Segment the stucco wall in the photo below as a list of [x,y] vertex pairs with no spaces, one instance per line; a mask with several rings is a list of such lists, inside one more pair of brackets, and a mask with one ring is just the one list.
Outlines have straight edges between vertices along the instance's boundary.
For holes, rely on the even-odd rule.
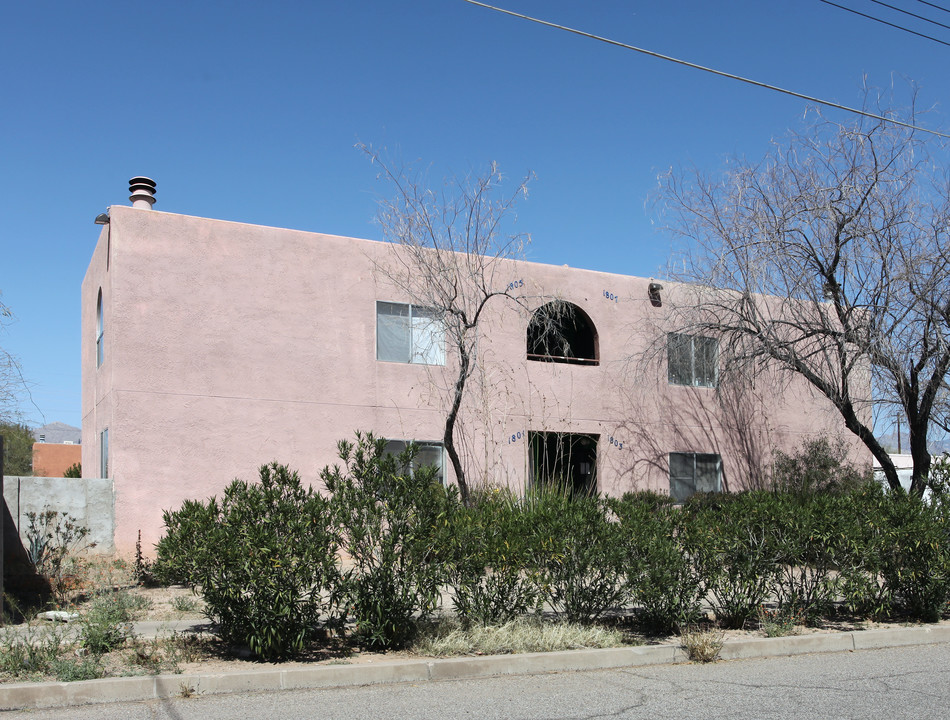
[[25,547],[29,547],[27,532],[29,521],[26,514],[30,512],[39,514],[47,510],[68,513],[76,524],[90,529],[86,540],[96,544],[92,551],[99,553],[114,553],[114,518],[113,485],[108,479],[96,478],[27,477],[5,476],[3,490],[4,500]]
[[62,477],[65,471],[75,464],[81,462],[82,445],[51,443],[34,443],[32,451],[32,465],[33,473],[38,476]]
[[[184,216],[149,210],[113,207],[83,284],[83,469],[90,476],[99,472],[98,433],[109,427],[109,467],[116,494],[116,544],[120,552],[130,552],[140,529],[146,550],[161,536],[161,510],[178,507],[184,499],[218,494],[233,477],[252,479],[261,463],[285,462],[316,484],[321,468],[336,461],[336,443],[361,428],[391,438],[440,441],[455,359],[449,354],[446,367],[376,361],[376,301],[408,301],[378,269],[394,261],[394,246],[377,242]],[[478,348],[479,371],[473,376],[461,415],[460,437],[471,479],[523,488],[528,468],[527,433],[533,430],[598,434],[598,489],[612,493],[669,487],[668,452],[718,453],[723,456],[725,488],[737,489],[750,481],[750,468],[768,458],[773,447],[790,449],[808,435],[838,430],[840,422],[800,380],[764,375],[732,391],[669,385],[665,366],[665,332],[677,329],[669,317],[677,287],[666,287],[662,308],[648,302],[648,279],[525,262],[505,262],[494,268],[497,283],[522,282],[525,309],[500,297],[485,316]],[[531,310],[554,298],[572,301],[588,314],[599,335],[600,361],[595,367],[526,360],[526,334]],[[103,292],[106,357],[96,368],[95,317],[98,288]]]

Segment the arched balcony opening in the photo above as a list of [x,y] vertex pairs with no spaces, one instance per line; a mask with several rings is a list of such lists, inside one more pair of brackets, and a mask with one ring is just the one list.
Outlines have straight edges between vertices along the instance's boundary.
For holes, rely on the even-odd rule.
[[543,305],[534,312],[527,328],[527,359],[536,361],[591,365],[599,365],[599,347],[597,331],[589,316],[579,307],[569,302],[555,301]]

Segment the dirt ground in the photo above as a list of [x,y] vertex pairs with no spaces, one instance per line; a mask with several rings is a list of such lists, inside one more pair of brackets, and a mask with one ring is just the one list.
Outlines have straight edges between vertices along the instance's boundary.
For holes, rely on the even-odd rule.
[[[318,651],[308,657],[280,663],[269,663],[253,659],[249,652],[225,648],[208,636],[208,655],[199,661],[180,663],[182,673],[197,672],[226,672],[273,667],[288,668],[319,664],[360,664],[405,659],[417,659],[421,657],[410,652],[393,652],[381,653],[344,647]],[[134,587],[129,592],[149,599],[151,608],[139,619],[159,621],[193,620],[197,623],[208,622],[202,611],[201,599],[185,586],[154,588]],[[913,624],[893,622],[853,621],[846,619],[824,620],[819,626],[796,625],[791,635],[845,632],[861,630],[906,627]],[[766,637],[766,633],[757,626],[748,629],[719,631],[725,640],[743,638]],[[681,642],[677,635],[652,636],[631,636],[631,644],[673,644]],[[184,612],[179,608],[194,603],[194,609]],[[950,620],[944,620],[939,624],[950,624]]]
[[[104,661],[110,675],[137,674],[149,672],[236,672],[269,667],[291,668],[319,664],[363,664],[421,657],[410,652],[373,652],[364,650],[342,641],[331,642],[306,656],[276,664],[255,660],[247,649],[227,647],[207,631],[191,636],[177,636],[175,645],[160,645],[144,638],[132,638],[121,651],[112,652]],[[135,620],[141,622],[208,624],[201,598],[185,586],[145,587],[133,584],[128,564],[116,563],[112,565],[101,565],[93,571],[89,588],[122,590],[139,599]],[[796,626],[790,634],[832,633],[876,628],[901,627],[902,623],[883,623],[842,619],[826,621],[817,626]],[[641,635],[628,628],[625,633],[630,644],[673,644],[681,641],[678,636],[655,636]],[[752,627],[742,630],[711,630],[714,634],[724,639],[767,636],[761,627]],[[81,602],[77,608],[81,613],[85,607]],[[43,621],[34,620],[33,624],[43,625]],[[12,678],[0,678],[1,683]]]

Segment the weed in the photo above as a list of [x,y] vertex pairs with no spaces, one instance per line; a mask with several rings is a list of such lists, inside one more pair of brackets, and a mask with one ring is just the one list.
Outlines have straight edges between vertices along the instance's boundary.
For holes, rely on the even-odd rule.
[[181,682],[179,686],[179,697],[186,699],[194,697],[197,693],[196,689],[190,684],[185,682]]
[[196,635],[183,633],[174,632],[164,641],[166,649],[170,658],[174,663],[186,662],[195,662],[205,657],[207,641]]
[[131,622],[134,602],[127,593],[111,593],[95,598],[81,620],[80,639],[81,645],[95,655],[101,655],[121,646],[132,636]]
[[46,626],[38,627],[26,626],[22,632],[8,632],[0,636],[0,675],[19,678],[43,675],[49,672],[52,665],[68,645],[65,641],[63,630],[55,626]]
[[198,611],[199,605],[196,599],[192,597],[182,596],[177,596],[172,601],[171,605],[173,610],[180,613],[194,613]]
[[797,634],[799,626],[804,624],[805,619],[801,613],[789,608],[770,610],[763,605],[759,607],[757,614],[760,628],[767,637],[779,637]]
[[153,572],[153,561],[145,558],[142,551],[141,534],[141,530],[139,530],[137,540],[135,546],[134,569],[133,570],[136,583],[148,587],[152,587],[158,585],[158,581]]
[[102,678],[105,673],[100,662],[97,657],[83,657],[81,658],[56,658],[51,661],[49,668],[49,672],[62,682],[69,682]]
[[77,584],[78,553],[95,546],[95,542],[87,542],[88,528],[78,525],[70,514],[47,509],[39,513],[26,512],[27,523],[26,535],[30,560],[39,573],[49,581],[55,603],[60,607],[66,605],[70,593],[78,589]]
[[724,643],[724,633],[717,628],[703,629],[692,627],[688,627],[680,633],[681,647],[685,650],[690,661],[704,663],[714,662],[718,659]]

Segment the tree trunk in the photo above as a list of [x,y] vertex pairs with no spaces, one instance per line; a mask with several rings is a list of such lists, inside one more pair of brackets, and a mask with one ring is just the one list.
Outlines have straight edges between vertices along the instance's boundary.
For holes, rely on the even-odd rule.
[[455,384],[453,399],[451,407],[446,417],[443,444],[449,456],[457,481],[462,502],[467,505],[469,500],[469,490],[460,458],[454,442],[454,432],[466,382],[469,374],[471,361],[467,348],[460,344],[460,361],[459,372]]
[[931,458],[927,446],[927,425],[918,421],[911,424],[909,421],[909,442],[913,465],[910,492],[918,496],[922,496],[926,488],[931,464]]

